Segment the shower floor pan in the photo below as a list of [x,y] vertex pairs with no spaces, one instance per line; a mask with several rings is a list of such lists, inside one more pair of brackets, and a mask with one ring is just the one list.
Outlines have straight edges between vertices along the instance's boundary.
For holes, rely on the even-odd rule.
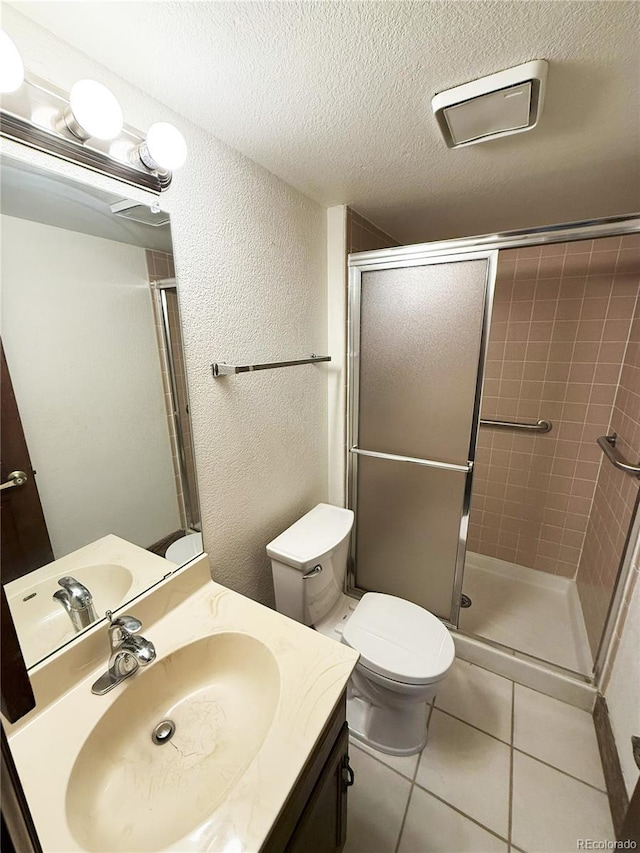
[[585,675],[591,673],[593,662],[575,581],[471,552],[467,552],[462,592],[471,598],[472,606],[460,611],[459,627],[462,632],[496,642],[520,652]]

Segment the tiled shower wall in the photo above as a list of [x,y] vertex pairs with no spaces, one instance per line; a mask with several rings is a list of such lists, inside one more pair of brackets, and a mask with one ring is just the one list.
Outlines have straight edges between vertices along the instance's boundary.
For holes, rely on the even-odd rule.
[[551,419],[554,429],[548,434],[510,432],[484,427],[480,430],[469,531],[469,550],[573,579],[578,571],[602,456],[595,440],[609,428],[638,292],[638,247],[634,236],[501,251],[485,378],[482,417],[510,420]]
[[[624,548],[640,487],[639,480],[603,461],[598,479],[577,578],[577,585],[590,644],[595,656],[605,622],[609,604],[615,583],[620,557]],[[635,313],[614,406],[609,433],[618,433],[616,445],[625,459],[634,464],[640,460],[640,297],[636,302]],[[640,256],[640,238],[637,251]],[[640,287],[640,274],[636,280]]]
[[198,494],[195,465],[195,460],[189,410],[181,326],[177,290],[172,290],[165,291],[167,303],[168,320],[175,373],[178,418],[180,422],[184,454],[190,506],[190,518],[191,526],[199,529],[200,521],[200,511],[198,501]]
[[352,209],[347,206],[346,219],[346,239],[347,253],[353,253],[391,247],[400,245],[396,240]]

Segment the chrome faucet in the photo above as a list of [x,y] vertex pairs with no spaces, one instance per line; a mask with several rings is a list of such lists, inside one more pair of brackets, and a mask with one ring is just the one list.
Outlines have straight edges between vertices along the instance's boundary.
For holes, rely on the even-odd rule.
[[102,675],[92,686],[92,693],[99,695],[104,694],[135,673],[142,666],[146,666],[156,658],[156,651],[153,643],[142,637],[134,636],[142,627],[142,623],[134,617],[129,615],[124,615],[113,619],[111,611],[105,611],[110,624],[108,629],[110,646],[110,655],[107,672]]
[[81,583],[71,576],[66,576],[58,579],[58,585],[63,588],[53,593],[53,599],[59,601],[69,616],[76,632],[78,632],[92,624],[98,618],[90,591]]

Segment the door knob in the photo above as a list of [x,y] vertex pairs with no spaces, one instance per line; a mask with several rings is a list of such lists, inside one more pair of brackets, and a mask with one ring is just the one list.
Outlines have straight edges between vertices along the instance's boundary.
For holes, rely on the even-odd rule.
[[1,490],[24,485],[28,479],[27,474],[23,471],[14,471],[9,474],[6,482],[0,485],[0,490]]

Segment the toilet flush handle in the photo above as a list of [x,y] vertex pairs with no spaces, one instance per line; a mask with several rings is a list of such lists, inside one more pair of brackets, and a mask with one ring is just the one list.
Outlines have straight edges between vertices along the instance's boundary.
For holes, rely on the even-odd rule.
[[312,578],[319,574],[322,570],[322,565],[318,564],[304,574],[302,577],[303,580]]

